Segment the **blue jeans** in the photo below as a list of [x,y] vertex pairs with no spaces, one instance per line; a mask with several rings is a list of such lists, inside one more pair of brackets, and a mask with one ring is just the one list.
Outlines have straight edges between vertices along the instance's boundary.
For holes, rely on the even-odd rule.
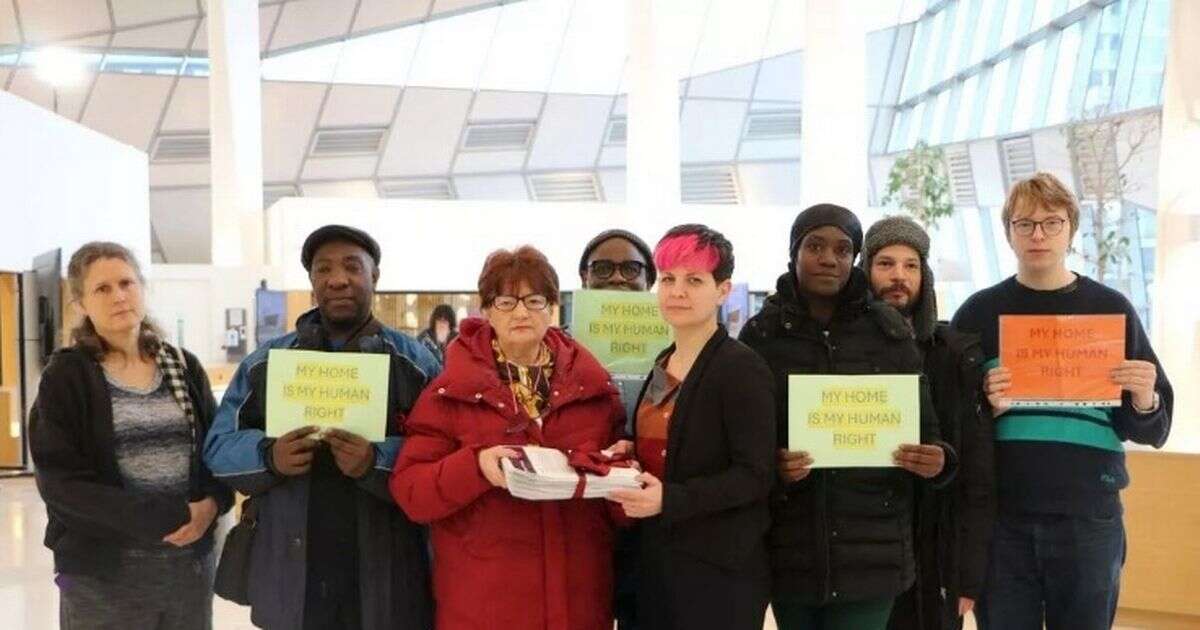
[[1112,626],[1118,601],[1120,573],[1124,562],[1126,546],[1122,517],[1118,515],[1104,518],[1045,515],[1002,515],[996,521],[984,590],[975,610],[980,630],[1042,630],[1044,621],[1046,630],[1109,630]]

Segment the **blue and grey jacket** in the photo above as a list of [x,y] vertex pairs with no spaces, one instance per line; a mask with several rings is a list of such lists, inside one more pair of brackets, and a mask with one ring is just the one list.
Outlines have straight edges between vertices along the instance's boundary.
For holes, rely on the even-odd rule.
[[[204,460],[218,480],[256,501],[258,516],[250,562],[249,596],[254,624],[267,629],[302,627],[306,585],[310,475],[287,477],[273,473],[265,456],[272,441],[265,436],[266,378],[270,349],[330,350],[318,311],[312,310],[298,317],[296,331],[263,344],[241,363],[223,398],[205,443]],[[387,439],[376,444],[376,467],[356,482],[357,559],[363,630],[429,628],[432,624],[428,561],[424,529],[410,522],[395,505],[386,486],[401,443],[401,422],[427,383],[441,370],[438,361],[422,346],[408,336],[372,321],[343,347],[342,351],[386,353],[391,357]]]

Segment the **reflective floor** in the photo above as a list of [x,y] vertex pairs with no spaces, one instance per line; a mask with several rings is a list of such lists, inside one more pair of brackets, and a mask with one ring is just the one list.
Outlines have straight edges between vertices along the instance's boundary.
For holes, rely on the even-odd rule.
[[[51,553],[41,544],[46,522],[45,510],[32,478],[0,479],[0,626],[6,630],[56,630],[58,626],[58,594],[53,582],[53,561]],[[214,628],[221,630],[250,630],[255,627],[249,622],[249,610],[216,597],[214,604]]]
[[[7,630],[54,630],[58,628],[58,602],[57,589],[54,585],[52,555],[41,543],[47,519],[44,508],[32,478],[0,479],[0,628]],[[1197,628],[1191,620],[1172,620],[1159,615],[1139,615],[1122,610],[1116,630],[1173,630],[1177,628]],[[219,630],[252,630],[248,609],[215,597],[214,604],[214,629]],[[776,630],[769,614],[764,630]],[[974,619],[968,618],[965,630],[975,630]]]

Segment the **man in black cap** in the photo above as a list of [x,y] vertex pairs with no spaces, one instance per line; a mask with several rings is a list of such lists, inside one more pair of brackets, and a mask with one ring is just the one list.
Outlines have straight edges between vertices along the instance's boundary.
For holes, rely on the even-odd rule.
[[[619,229],[611,229],[599,233],[585,245],[579,263],[579,273],[583,288],[589,290],[647,291],[655,284],[656,273],[651,249],[644,241],[631,232]],[[637,532],[630,528],[619,531],[615,552],[614,613],[619,630],[632,630],[636,628],[636,587]],[[626,435],[632,435],[634,408],[644,378],[640,375],[614,375],[614,383],[618,388],[627,413]]]
[[929,380],[942,438],[950,447],[946,455],[958,458],[946,466],[957,471],[953,482],[941,489],[920,488],[916,524],[917,580],[915,586],[897,599],[889,627],[895,630],[942,630],[962,628],[962,616],[973,608],[982,588],[996,509],[991,411],[982,392],[983,355],[978,336],[957,331],[938,319],[933,274],[928,264],[930,242],[928,234],[911,218],[896,216],[877,221],[866,233],[861,265],[868,275],[873,294],[905,315],[913,328],[924,359],[924,371]]
[[[390,472],[401,442],[401,422],[426,384],[441,369],[437,361],[420,343],[377,322],[371,311],[381,256],[379,245],[369,234],[351,227],[330,224],[311,233],[302,247],[301,261],[308,273],[318,307],[299,316],[295,331],[264,344],[242,362],[226,392],[207,437],[204,458],[219,479],[251,498],[247,513],[256,515],[249,565],[248,592],[254,624],[269,629],[402,630],[431,628],[432,611],[425,534],[396,507],[388,489]],[[301,428],[274,439],[265,436],[268,360],[270,349],[387,354],[390,359],[386,439],[378,444],[337,428],[319,434],[316,427]]]
[[[912,518],[915,502],[913,475],[930,481],[942,473],[945,458],[926,382],[920,381],[920,444],[903,445],[892,454],[896,468],[810,468],[815,462],[806,452],[781,449],[778,473],[782,483],[772,503],[773,521],[768,536],[772,559],[772,608],[780,630],[827,627],[881,630],[886,627],[893,600],[914,581]],[[800,212],[791,229],[788,270],[777,281],[777,290],[741,331],[740,339],[766,359],[776,379],[778,437],[781,445],[788,445],[788,376],[794,374],[920,374],[922,361],[910,326],[894,308],[871,299],[865,274],[852,264],[862,245],[862,228],[856,216],[844,207],[823,203]]]

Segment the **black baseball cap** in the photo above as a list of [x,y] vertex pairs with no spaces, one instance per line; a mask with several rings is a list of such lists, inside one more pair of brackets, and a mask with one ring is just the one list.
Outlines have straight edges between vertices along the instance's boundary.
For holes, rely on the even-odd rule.
[[332,224],[321,227],[314,231],[306,238],[301,251],[301,262],[306,271],[311,271],[312,262],[316,252],[321,246],[329,242],[340,241],[351,243],[362,247],[372,259],[377,268],[380,262],[381,256],[380,246],[373,237],[359,229],[343,225]]

